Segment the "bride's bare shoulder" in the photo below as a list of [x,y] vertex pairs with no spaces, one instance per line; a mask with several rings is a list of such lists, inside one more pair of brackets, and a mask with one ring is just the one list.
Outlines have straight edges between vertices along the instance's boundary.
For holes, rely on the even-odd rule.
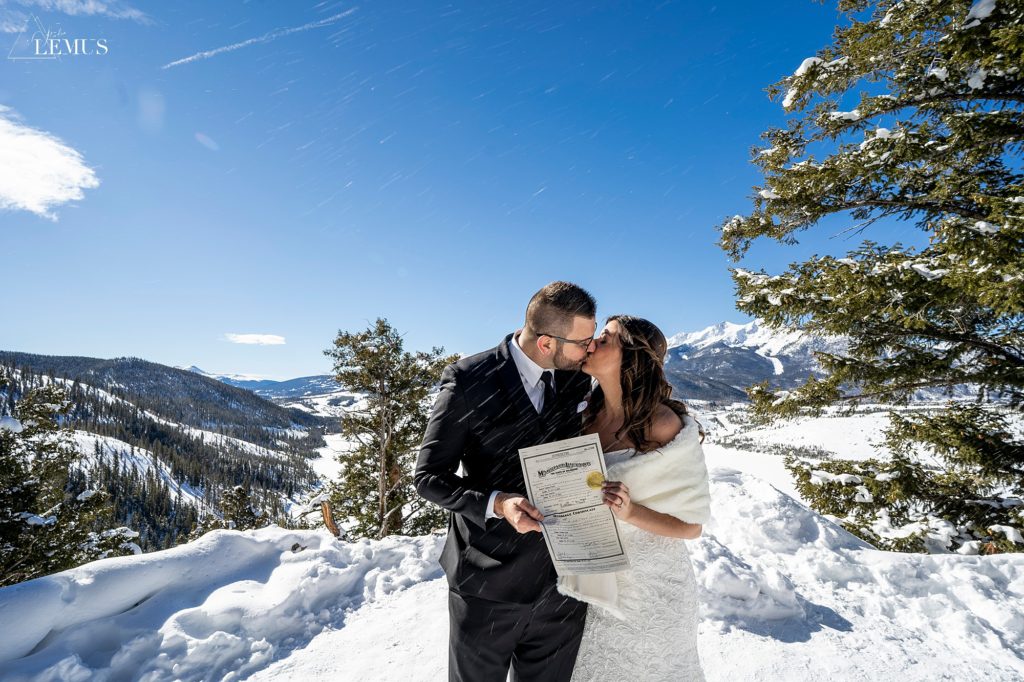
[[679,434],[683,427],[683,422],[680,416],[672,409],[668,405],[660,404],[657,409],[650,432],[650,439],[658,444],[658,447],[664,446],[670,442]]

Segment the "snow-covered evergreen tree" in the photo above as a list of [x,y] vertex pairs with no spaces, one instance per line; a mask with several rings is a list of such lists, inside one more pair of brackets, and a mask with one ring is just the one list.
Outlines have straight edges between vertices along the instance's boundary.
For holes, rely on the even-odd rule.
[[102,558],[142,552],[134,540],[138,534],[125,527],[95,531],[96,522],[109,513],[106,492],[87,488],[77,492],[72,480],[79,471],[79,455],[71,444],[69,429],[60,425],[59,419],[70,407],[65,391],[53,383],[34,388],[16,399],[8,376],[0,376],[0,392],[7,394],[4,402],[15,406],[14,413],[0,416],[0,586],[21,582]]
[[223,513],[226,527],[238,530],[247,530],[267,525],[268,520],[264,514],[254,508],[250,490],[244,486],[237,485],[222,496],[221,503],[221,509]]
[[[842,257],[814,256],[778,274],[734,268],[739,309],[775,326],[849,338],[846,354],[818,354],[826,375],[790,392],[775,392],[764,383],[749,390],[755,416],[764,419],[821,410],[825,405],[907,401],[917,390],[970,386],[979,398],[976,405],[953,404],[936,414],[893,415],[887,438],[895,457],[892,462],[828,463],[813,467],[791,460],[801,490],[819,508],[840,517],[852,530],[883,547],[907,550],[1024,551],[1020,530],[1024,525],[1024,444],[1012,426],[1024,406],[1024,176],[1020,173],[1024,140],[1024,3],[1005,0],[920,0],[889,1],[840,0],[849,24],[836,29],[833,44],[804,60],[795,73],[767,89],[792,115],[785,129],[769,128],[752,161],[764,172],[764,185],[755,189],[753,213],[723,222],[720,245],[737,262],[759,237],[794,244],[798,233],[837,213],[861,221],[850,229],[864,232],[882,218],[911,221],[928,237],[927,246],[912,248],[884,239],[884,222],[875,227],[876,237]],[[920,454],[930,452],[938,464],[924,465]]]
[[[226,529],[244,531],[264,527],[274,522],[253,500],[251,487],[244,485],[235,485],[222,493],[219,502],[220,515],[208,512],[198,519],[185,540],[191,542],[212,531]],[[287,518],[277,519],[283,527],[292,527]]]
[[334,369],[337,381],[348,390],[366,395],[365,408],[349,410],[341,418],[342,435],[356,443],[354,448],[337,456],[342,468],[339,480],[332,483],[329,500],[339,526],[348,517],[356,522],[349,531],[349,535],[379,538],[394,534],[420,534],[445,525],[444,511],[415,494],[412,478],[415,461],[431,407],[427,400],[428,392],[439,382],[442,369],[455,359],[444,355],[443,349],[412,353],[404,350],[401,335],[384,319],[378,319],[367,329],[359,333],[339,332],[332,348],[324,352],[335,360]]

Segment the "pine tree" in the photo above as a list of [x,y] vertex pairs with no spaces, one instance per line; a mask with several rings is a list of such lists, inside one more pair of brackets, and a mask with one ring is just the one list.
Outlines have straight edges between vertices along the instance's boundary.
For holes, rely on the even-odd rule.
[[238,530],[249,530],[266,524],[260,522],[265,516],[254,508],[250,489],[240,484],[223,494],[221,501],[221,509],[223,513],[226,527]]
[[761,420],[820,412],[825,406],[885,402],[905,405],[919,389],[937,389],[951,395],[954,387],[967,387],[978,397],[974,405],[953,402],[935,413],[892,413],[886,436],[892,461],[804,463],[790,459],[801,493],[866,539],[886,548],[914,551],[1024,551],[1020,530],[1024,525],[1024,444],[1012,428],[1024,408],[1024,176],[1020,173],[1024,136],[1024,3],[958,0],[881,1],[840,0],[848,24],[836,29],[833,42],[767,91],[792,115],[786,128],[770,128],[762,137],[769,145],[753,149],[753,161],[764,174],[763,186],[755,188],[753,213],[722,222],[720,246],[737,262],[758,237],[792,245],[798,233],[835,214],[859,221],[850,231],[882,230],[896,220],[914,222],[928,244],[914,249],[886,239],[868,240],[842,258],[815,255],[779,274],[733,268],[739,309],[775,327],[849,339],[845,353],[817,354],[825,374],[792,391],[774,391],[765,383],[748,389],[754,416]]
[[227,524],[220,518],[212,513],[208,513],[200,516],[190,530],[183,542],[191,542],[200,538],[211,531],[227,529]]
[[[77,566],[96,559],[142,552],[134,540],[138,534],[125,527],[94,531],[97,521],[109,514],[108,497],[105,492],[88,488],[81,470],[81,463],[72,443],[69,429],[60,425],[58,419],[71,408],[65,390],[54,382],[30,389],[14,404],[15,414],[0,416],[0,586],[13,584]],[[0,390],[13,395],[14,391],[9,377],[0,375]]]
[[378,319],[367,330],[357,333],[339,332],[332,348],[324,352],[334,359],[335,379],[348,390],[365,394],[365,400],[343,414],[340,432],[355,445],[337,457],[342,467],[339,481],[332,482],[329,500],[340,525],[347,516],[353,520],[352,535],[379,538],[389,535],[423,533],[444,525],[444,511],[420,498],[414,491],[412,476],[416,456],[430,411],[428,392],[439,382],[442,369],[454,360],[439,347],[427,352],[405,352],[401,335],[384,319]]

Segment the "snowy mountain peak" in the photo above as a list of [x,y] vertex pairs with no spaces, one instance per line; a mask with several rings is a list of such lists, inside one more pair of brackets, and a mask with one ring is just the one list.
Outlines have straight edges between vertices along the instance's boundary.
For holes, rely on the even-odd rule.
[[[742,345],[742,341],[751,333],[756,332],[759,327],[757,320],[744,324],[738,324],[726,321],[710,326],[696,332],[685,332],[674,335],[668,341],[669,348],[686,345],[702,348],[720,341],[726,342],[730,345]],[[728,343],[731,339],[732,343]]]
[[787,332],[774,330],[764,325],[763,321],[757,319],[744,324],[740,324],[724,321],[696,332],[676,334],[667,341],[670,348],[687,345],[697,349],[701,349],[719,343],[732,347],[740,346],[754,349],[761,355],[776,355],[804,338],[803,332],[797,331]]
[[776,388],[787,389],[795,388],[804,382],[809,373],[820,373],[820,367],[815,355],[816,351],[843,352],[845,339],[820,337],[798,330],[771,329],[761,318],[742,324],[724,321],[695,332],[676,334],[668,340],[670,351],[666,359],[666,375],[680,396],[690,400],[711,400],[723,403],[746,400],[745,387],[767,380]]

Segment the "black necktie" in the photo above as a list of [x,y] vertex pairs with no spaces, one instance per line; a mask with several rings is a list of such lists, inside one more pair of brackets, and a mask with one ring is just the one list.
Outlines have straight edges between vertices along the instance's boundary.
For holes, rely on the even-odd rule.
[[541,379],[544,384],[544,398],[542,407],[540,414],[545,414],[554,403],[555,395],[555,391],[553,385],[553,373],[550,371],[544,371],[542,374]]

